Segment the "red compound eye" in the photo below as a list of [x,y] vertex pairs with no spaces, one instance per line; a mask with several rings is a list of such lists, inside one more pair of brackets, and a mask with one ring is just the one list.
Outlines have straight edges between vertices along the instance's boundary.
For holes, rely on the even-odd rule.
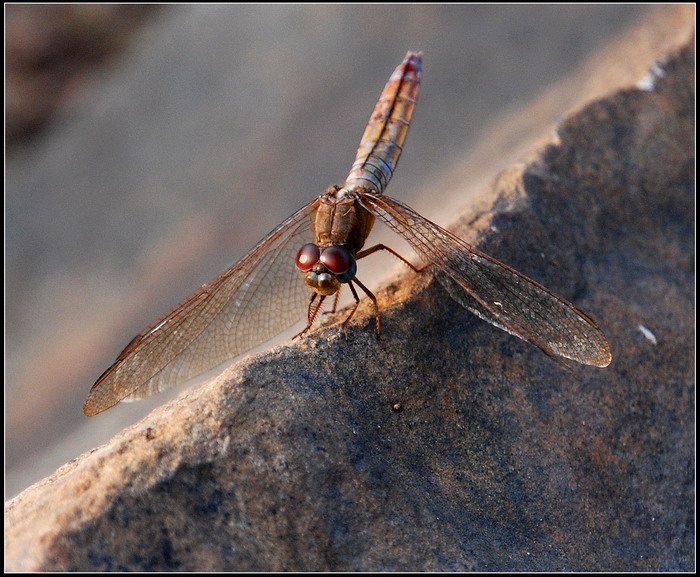
[[319,260],[321,254],[318,246],[312,243],[308,243],[301,247],[296,256],[295,262],[298,269],[304,272],[309,271]]
[[320,261],[332,274],[340,275],[350,270],[353,266],[355,261],[349,250],[343,246],[334,245],[326,248],[320,256]]

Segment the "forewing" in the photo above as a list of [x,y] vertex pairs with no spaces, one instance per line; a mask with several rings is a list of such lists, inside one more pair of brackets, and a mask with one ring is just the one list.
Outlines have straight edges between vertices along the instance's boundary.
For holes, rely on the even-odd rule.
[[295,254],[303,244],[312,240],[310,231],[311,217],[319,204],[316,198],[282,223],[241,260],[188,296],[134,338],[114,363],[93,386],[84,405],[84,412],[89,415],[99,413],[120,401],[142,398],[188,380],[229,360],[272,338],[305,316],[309,291],[295,266]]
[[409,242],[425,264],[433,264],[446,274],[447,278],[437,276],[455,300],[485,320],[502,329],[534,344],[550,355],[558,355],[585,364],[602,367],[610,364],[611,356],[608,342],[594,321],[574,306],[544,287],[508,266],[472,247],[448,231],[426,219],[409,207],[384,195],[362,194],[360,202],[363,206]]

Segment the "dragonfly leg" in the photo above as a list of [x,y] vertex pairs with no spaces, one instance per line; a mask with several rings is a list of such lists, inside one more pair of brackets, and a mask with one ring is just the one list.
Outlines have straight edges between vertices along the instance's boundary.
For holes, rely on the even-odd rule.
[[[300,332],[292,337],[293,340],[304,335],[311,328],[316,317],[326,297],[325,295],[320,295],[314,292],[311,296],[309,302],[307,312],[307,324],[305,328]],[[319,297],[317,302],[315,302],[317,297]]]
[[350,281],[349,285],[354,298],[355,298],[356,303],[350,314],[343,323],[343,327],[345,328],[347,324],[355,313],[359,305],[359,298],[357,292],[352,284],[357,284],[370,299],[372,301],[375,312],[375,334],[379,340],[381,332],[380,329],[380,315],[375,295],[362,283],[356,278],[355,278]]
[[[383,244],[378,244],[358,252],[355,256],[356,260],[363,258],[378,251],[383,250],[387,251],[396,257],[412,269],[414,272],[419,273],[423,271],[426,267],[424,266],[419,268],[414,265],[408,260],[391,248]],[[362,287],[365,292],[367,293],[366,289]]]
[[337,310],[337,306],[339,301],[340,291],[340,290],[335,293],[335,296],[333,304],[332,309],[327,311],[324,311],[324,314],[335,314]]

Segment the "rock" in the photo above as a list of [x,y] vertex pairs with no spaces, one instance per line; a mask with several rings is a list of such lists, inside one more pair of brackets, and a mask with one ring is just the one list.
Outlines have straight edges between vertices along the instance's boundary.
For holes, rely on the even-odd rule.
[[456,571],[692,571],[694,567],[694,170],[694,39],[681,46],[658,54],[646,83],[590,102],[560,122],[554,139],[540,148],[529,163],[506,170],[485,195],[489,206],[462,224],[480,223],[479,247],[567,298],[596,319],[610,340],[614,362],[605,370],[555,362],[534,347],[488,325],[458,306],[434,279],[408,274],[378,292],[383,325],[383,340],[374,338],[372,310],[364,303],[345,336],[334,318],[308,337],[249,358],[157,410],[98,449],[77,458],[6,504],[5,563],[9,571],[172,570],[207,571]]

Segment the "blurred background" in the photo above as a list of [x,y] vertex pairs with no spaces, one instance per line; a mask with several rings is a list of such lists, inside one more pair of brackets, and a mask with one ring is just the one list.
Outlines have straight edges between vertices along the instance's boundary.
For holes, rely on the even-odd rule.
[[[409,49],[424,52],[424,79],[408,143],[388,192],[442,225],[471,199],[447,193],[452,181],[475,193],[518,157],[483,145],[497,119],[516,130],[518,110],[564,78],[647,9],[632,5],[383,5],[245,5],[147,6],[125,5],[6,5],[5,428],[6,499],[79,454],[92,448],[165,401],[168,395],[118,407],[91,419],[82,415],[82,403],[91,385],[135,334],[185,295],[233,263],[283,219],[331,184],[344,182],[365,125],[387,78]],[[550,130],[572,103],[564,100],[536,124]]]

